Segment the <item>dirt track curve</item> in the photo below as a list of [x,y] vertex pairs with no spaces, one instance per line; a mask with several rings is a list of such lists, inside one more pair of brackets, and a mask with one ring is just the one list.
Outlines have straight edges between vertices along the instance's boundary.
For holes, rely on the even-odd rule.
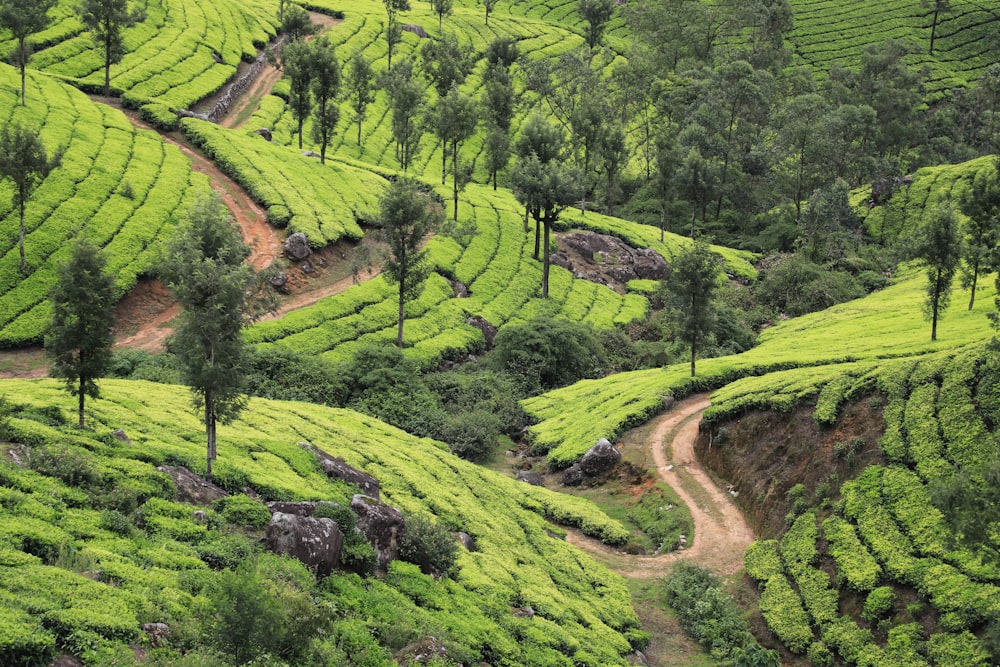
[[568,532],[568,541],[594,555],[620,575],[631,578],[646,579],[663,576],[672,564],[681,560],[691,560],[719,575],[731,575],[742,569],[744,551],[753,539],[753,534],[743,515],[727,492],[717,486],[695,457],[694,446],[702,413],[710,404],[705,394],[691,397],[676,404],[670,411],[656,419],[648,440],[659,477],[674,489],[690,510],[694,524],[693,543],[690,539],[688,548],[657,556],[628,555],[575,531]]

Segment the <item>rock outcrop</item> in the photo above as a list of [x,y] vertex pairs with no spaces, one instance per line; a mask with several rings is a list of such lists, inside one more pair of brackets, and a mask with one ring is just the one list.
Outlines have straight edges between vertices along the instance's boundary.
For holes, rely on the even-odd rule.
[[350,507],[358,517],[357,527],[366,537],[378,554],[379,568],[386,569],[391,561],[396,559],[398,552],[398,538],[401,534],[404,526],[404,520],[401,512],[397,509],[383,503],[375,498],[361,494],[356,494],[352,499]]
[[285,241],[283,249],[286,256],[293,261],[300,261],[305,259],[312,254],[312,250],[309,244],[308,237],[302,232],[292,233]]
[[310,443],[300,443],[300,446],[314,453],[322,470],[328,477],[341,480],[358,487],[364,494],[379,501],[380,495],[380,484],[376,478],[347,464],[343,459],[332,456]]
[[176,501],[199,505],[209,505],[219,499],[229,495],[226,491],[195,474],[185,467],[175,466],[160,466],[156,469],[170,476],[177,489]]
[[621,460],[621,454],[606,438],[600,438],[596,444],[585,453],[579,463],[581,470],[584,475],[591,477],[599,475],[615,467]]
[[495,338],[497,334],[497,329],[484,318],[479,315],[473,315],[467,319],[467,324],[475,328],[480,330],[483,334],[487,351],[492,349]]
[[278,512],[273,514],[266,532],[266,543],[268,548],[275,553],[294,557],[311,569],[319,576],[326,576],[334,569],[339,567],[344,538],[343,534],[335,522],[327,518],[306,517]]
[[559,241],[561,250],[553,255],[551,261],[571,271],[579,278],[610,285],[623,284],[635,279],[645,279],[662,280],[668,276],[669,266],[662,256],[652,249],[637,249],[614,236],[592,233],[574,233],[562,236]]

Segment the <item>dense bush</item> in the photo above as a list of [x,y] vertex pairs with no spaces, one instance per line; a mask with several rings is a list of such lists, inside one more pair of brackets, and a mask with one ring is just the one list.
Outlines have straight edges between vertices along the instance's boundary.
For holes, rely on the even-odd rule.
[[344,381],[338,373],[335,366],[315,355],[299,354],[286,347],[270,346],[255,349],[249,357],[246,370],[247,378],[247,394],[279,400],[298,400],[333,406],[342,404],[346,390]]
[[377,553],[367,539],[356,527],[357,517],[350,508],[335,503],[323,502],[318,505],[313,515],[317,518],[328,518],[334,521],[344,536],[341,557],[341,564],[361,575],[373,573],[377,564]]
[[271,518],[271,513],[264,504],[243,494],[239,494],[220,499],[213,504],[213,508],[220,513],[223,519],[227,522],[235,525],[261,529],[267,526]]
[[682,627],[703,645],[716,660],[725,660],[745,656],[748,652],[772,660],[761,664],[773,664],[774,652],[761,650],[752,635],[747,620],[733,599],[723,588],[721,582],[706,570],[696,565],[681,560],[664,580],[664,587],[667,603],[679,617]]
[[753,289],[755,299],[763,306],[792,317],[827,308],[838,303],[863,296],[865,292],[861,284],[848,273],[829,270],[798,254],[780,255],[771,261],[769,268],[762,272]]
[[405,527],[399,539],[399,555],[401,559],[419,566],[424,574],[448,575],[455,566],[458,550],[455,540],[447,529],[436,522],[425,514],[404,514]]
[[540,314],[523,324],[511,324],[500,330],[496,337],[494,350],[489,354],[489,361],[493,368],[507,372],[516,379],[526,392],[533,393],[569,384],[584,378],[598,377],[605,369],[607,361],[601,342],[594,330],[588,325]]

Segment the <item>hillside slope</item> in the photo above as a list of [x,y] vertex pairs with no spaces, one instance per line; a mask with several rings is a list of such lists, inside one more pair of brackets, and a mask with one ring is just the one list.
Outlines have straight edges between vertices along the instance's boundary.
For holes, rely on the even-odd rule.
[[38,131],[49,156],[62,151],[61,165],[52,171],[27,200],[25,214],[27,272],[19,273],[18,231],[19,211],[12,207],[12,187],[8,179],[0,183],[0,348],[39,343],[52,313],[47,296],[56,279],[56,267],[69,257],[70,239],[82,234],[107,251],[109,271],[115,276],[118,296],[124,296],[140,276],[150,272],[162,242],[172,228],[176,217],[198,196],[209,191],[207,178],[192,171],[190,162],[176,147],[168,145],[154,132],[136,130],[122,112],[93,102],[78,90],[55,79],[28,71],[27,106],[20,106],[20,77],[16,69],[0,64],[0,116],[10,123],[18,123]]
[[[460,550],[454,578],[435,580],[399,562],[382,583],[336,572],[323,585],[323,600],[334,607],[332,633],[359,625],[385,648],[402,637],[418,638],[425,632],[462,649],[464,658],[499,665],[623,665],[638,623],[623,582],[561,539],[545,517],[555,518],[615,544],[628,532],[588,502],[516,482],[454,457],[440,443],[418,439],[361,414],[303,404],[253,400],[241,419],[221,429],[216,481],[234,493],[248,487],[267,500],[328,500],[346,504],[352,490],[323,476],[314,457],[296,444],[304,440],[374,475],[381,482],[384,501],[410,513],[425,513],[452,531],[464,531],[474,539],[475,551]],[[33,452],[6,446],[0,466],[0,502],[3,512],[0,546],[0,655],[15,655],[21,644],[78,648],[77,641],[92,641],[97,652],[87,661],[96,664],[140,637],[140,623],[165,622],[178,629],[196,620],[216,577],[226,576],[216,553],[242,532],[213,516],[207,528],[192,517],[196,506],[172,503],[175,485],[154,466],[168,464],[203,470],[204,436],[184,387],[120,381],[103,382],[104,399],[87,403],[91,430],[82,431],[63,425],[74,400],[53,381],[2,381],[0,391],[7,399],[6,439],[30,445]],[[396,600],[389,608],[375,609],[375,596],[391,595]],[[519,618],[512,613],[514,607],[532,607],[535,618]],[[110,433],[122,427],[131,441],[124,445]],[[399,626],[392,637],[383,634],[387,624]],[[224,561],[233,568],[250,555]],[[16,463],[30,461],[37,472]]]

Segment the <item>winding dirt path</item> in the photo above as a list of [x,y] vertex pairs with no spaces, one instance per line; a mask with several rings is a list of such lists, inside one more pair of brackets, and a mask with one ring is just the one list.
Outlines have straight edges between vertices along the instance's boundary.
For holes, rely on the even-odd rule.
[[688,548],[657,556],[630,556],[574,530],[568,533],[567,540],[595,556],[619,574],[628,578],[647,579],[663,576],[672,563],[682,560],[691,560],[717,574],[725,576],[735,574],[743,568],[743,553],[753,539],[753,533],[742,514],[728,493],[717,486],[695,457],[694,446],[702,413],[709,405],[708,395],[704,394],[690,397],[676,404],[672,410],[658,418],[648,440],[659,477],[674,489],[690,510],[694,524],[694,539]]

